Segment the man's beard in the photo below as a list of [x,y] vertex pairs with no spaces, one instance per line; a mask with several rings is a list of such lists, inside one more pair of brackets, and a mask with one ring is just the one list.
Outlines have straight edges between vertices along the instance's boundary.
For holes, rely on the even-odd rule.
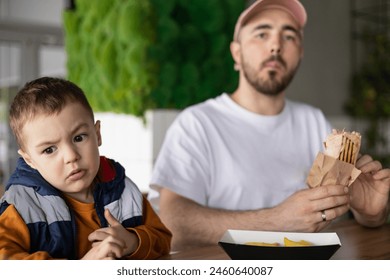
[[243,60],[242,69],[245,77],[250,85],[254,88],[260,93],[270,96],[277,96],[285,90],[292,80],[299,65],[295,68],[288,72],[278,80],[276,76],[276,71],[270,70],[268,72],[268,76],[266,79],[258,77],[259,70],[268,62],[273,61],[278,61],[286,70],[286,63],[281,57],[277,56],[273,56],[262,63],[260,69],[255,69]]

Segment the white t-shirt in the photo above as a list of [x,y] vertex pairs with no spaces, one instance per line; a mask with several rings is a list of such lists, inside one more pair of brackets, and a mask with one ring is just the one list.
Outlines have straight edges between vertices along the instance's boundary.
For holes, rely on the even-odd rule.
[[[214,208],[237,210],[246,210],[273,207],[298,190],[306,188],[306,178],[313,162],[319,151],[323,150],[323,141],[331,130],[331,126],[320,110],[308,105],[287,100],[284,109],[279,115],[269,116],[258,115],[243,108],[233,101],[228,94],[225,93],[217,97],[185,109],[175,120],[168,131],[153,170],[151,184],[165,187],[202,205]],[[148,198],[158,212],[159,192],[152,188]]]

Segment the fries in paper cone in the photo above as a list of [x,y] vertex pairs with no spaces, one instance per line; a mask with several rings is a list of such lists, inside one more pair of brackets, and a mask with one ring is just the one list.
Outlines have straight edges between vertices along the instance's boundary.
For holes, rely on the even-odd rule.
[[324,143],[325,151],[318,154],[312,166],[306,181],[309,187],[311,188],[323,185],[338,184],[348,186],[350,186],[362,172],[355,167],[361,144],[361,135],[357,132],[349,132],[336,130],[334,129],[332,133],[327,138]]

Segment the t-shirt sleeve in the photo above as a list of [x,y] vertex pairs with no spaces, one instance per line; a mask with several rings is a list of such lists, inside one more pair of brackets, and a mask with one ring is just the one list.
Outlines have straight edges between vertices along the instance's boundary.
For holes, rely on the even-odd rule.
[[151,181],[151,190],[148,198],[156,210],[159,198],[158,191],[153,187],[156,185],[167,188],[176,193],[203,205],[207,204],[206,197],[207,187],[209,183],[209,175],[206,170],[209,170],[209,148],[207,144],[207,136],[198,116],[187,109],[179,115],[167,131],[164,141],[153,169]]

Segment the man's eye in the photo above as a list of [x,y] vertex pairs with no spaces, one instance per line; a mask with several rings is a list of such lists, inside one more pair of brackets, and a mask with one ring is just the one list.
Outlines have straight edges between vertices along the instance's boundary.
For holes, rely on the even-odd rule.
[[295,41],[296,37],[291,35],[286,35],[284,36],[285,40],[291,41]]
[[83,135],[78,135],[74,137],[74,142],[82,142],[86,137],[86,135],[82,134]]
[[265,33],[260,33],[259,32],[258,37],[263,39],[267,37],[267,34]]
[[288,31],[283,34],[283,37],[286,42],[287,41],[298,41],[300,38],[298,33],[296,32],[292,32]]

